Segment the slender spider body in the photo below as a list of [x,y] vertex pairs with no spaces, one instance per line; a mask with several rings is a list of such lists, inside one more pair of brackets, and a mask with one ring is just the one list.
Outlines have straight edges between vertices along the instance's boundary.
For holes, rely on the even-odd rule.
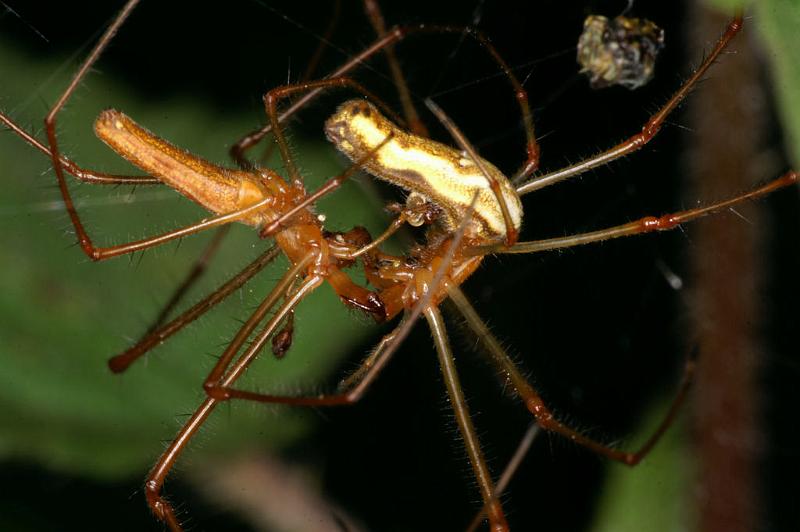
[[[463,193],[458,196],[459,202],[447,202],[455,197],[452,192],[445,193],[441,184],[433,185],[440,198],[428,193],[426,199],[442,212],[434,213],[412,205],[398,211],[409,219],[418,214],[423,223],[435,222],[438,233],[433,234],[415,251],[394,257],[381,254],[374,248],[362,253],[368,243],[360,233],[347,231],[326,235],[318,218],[307,208],[313,201],[296,209],[311,193],[295,185],[296,178],[289,170],[287,178],[254,173],[240,182],[249,184],[230,193],[231,201],[222,206],[199,201],[217,215],[228,215],[263,201],[264,205],[240,215],[255,216],[249,222],[262,228],[262,236],[275,236],[284,251],[297,267],[292,275],[284,278],[283,290],[274,292],[292,302],[276,315],[276,327],[287,317],[294,304],[324,281],[330,282],[346,304],[362,310],[379,321],[388,320],[401,312],[425,314],[435,334],[445,373],[454,371],[447,363],[447,341],[436,308],[448,295],[447,288],[456,288],[471,274],[485,255],[510,248],[517,235],[509,240],[509,235],[519,229],[520,214],[514,212],[516,192],[508,197],[502,192],[484,200],[483,211],[476,206],[481,199]],[[234,398],[294,404],[334,404],[352,402],[353,396],[328,399],[312,396],[304,400],[262,395],[252,391],[232,389],[236,372],[241,373],[245,366],[228,373],[224,363],[206,379],[207,399],[195,415],[202,417],[217,403]],[[178,521],[160,498],[161,484],[176,454],[171,449],[153,471],[147,489],[148,499],[157,516],[177,529]],[[493,360],[507,381],[517,388],[530,412],[541,415],[544,422],[551,418],[534,391],[527,390],[524,376],[516,373],[499,351],[493,351]],[[122,120],[120,130],[129,128],[120,115],[106,115],[100,119],[98,129],[121,154],[163,181],[168,181],[157,168],[131,156],[134,150],[122,146],[125,142],[115,141],[104,128],[104,118],[114,130],[116,121]],[[673,228],[677,223],[705,213],[688,211],[679,217],[649,218],[619,227],[618,232],[632,233]],[[362,167],[380,176],[380,169],[369,166],[380,162],[380,152],[394,140],[390,134],[378,139],[363,152],[351,157],[356,167]],[[363,263],[371,288],[362,290],[337,273],[356,260]],[[558,238],[553,241],[517,248],[523,251],[568,247],[582,242]],[[475,332],[480,332],[480,322],[470,321],[469,304],[453,292],[449,296],[457,303]],[[111,362],[113,370],[122,370],[143,352],[134,349],[135,355]],[[609,455],[627,463],[638,462],[638,455],[603,450]],[[504,226],[478,238],[472,224],[478,219],[477,225]],[[390,333],[373,353],[373,363],[379,361],[380,345],[399,345],[399,341]],[[460,145],[463,165],[477,164],[477,159]],[[491,178],[486,171],[483,175],[490,189],[493,182],[502,189],[508,186],[508,181]],[[493,520],[496,529],[503,529],[501,509],[495,506]],[[773,183],[772,189],[794,181],[794,174],[787,174],[785,178]],[[90,256],[100,259],[100,254],[82,239],[82,243]],[[587,236],[588,241],[623,235],[616,233]],[[183,189],[183,193],[196,200],[202,196],[202,192]],[[315,250],[321,246],[332,248],[330,255],[320,254]],[[407,184],[405,188],[422,195],[426,191]],[[490,478],[482,487],[485,497],[491,489]],[[217,170],[205,166],[202,173],[207,176]],[[480,469],[480,458],[473,457],[473,467]],[[603,448],[585,439],[585,444],[598,450]],[[582,440],[580,434],[567,432],[572,439]],[[303,278],[305,284],[292,284],[295,277]],[[556,423],[548,427],[563,431],[564,427]],[[256,332],[261,340],[266,341],[269,335]],[[256,331],[259,319],[254,322],[249,332]],[[455,382],[453,376],[445,377],[449,385]],[[406,261],[405,265],[389,264],[393,261]],[[278,197],[279,209],[270,201]],[[193,158],[191,165],[204,165]],[[284,152],[284,161],[289,168],[289,159]],[[265,214],[261,207],[275,209]],[[311,87],[302,85],[294,88],[306,90]],[[214,193],[215,200],[227,195]],[[345,384],[358,385],[355,378]],[[274,112],[271,123],[278,124]],[[149,138],[136,133],[135,138]],[[363,372],[357,372],[356,377],[364,377]],[[267,304],[264,314],[273,307]],[[232,350],[229,360],[237,353]],[[656,131],[645,131],[648,136]],[[537,150],[528,149],[529,155]]]

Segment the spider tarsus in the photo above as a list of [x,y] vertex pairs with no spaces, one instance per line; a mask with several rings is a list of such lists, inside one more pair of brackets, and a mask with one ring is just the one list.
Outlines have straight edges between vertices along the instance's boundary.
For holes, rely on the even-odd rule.
[[623,458],[622,463],[628,466],[633,467],[639,464],[642,458],[642,455],[636,454],[626,453]]
[[107,365],[112,373],[117,374],[124,372],[129,366],[129,362],[125,354],[121,355],[118,355],[111,358],[107,361]]

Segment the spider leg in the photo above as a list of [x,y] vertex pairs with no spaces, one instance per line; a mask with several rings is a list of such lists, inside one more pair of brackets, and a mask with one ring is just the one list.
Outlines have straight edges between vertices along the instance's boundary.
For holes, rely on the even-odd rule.
[[[270,236],[282,229],[293,216],[314,204],[317,200],[339,188],[350,176],[360,170],[363,164],[375,155],[378,150],[391,140],[392,136],[391,133],[380,143],[352,164],[340,174],[330,179],[321,186],[318,190],[304,198],[290,209],[263,227],[260,233],[262,237]],[[276,130],[276,138],[283,135],[278,127]],[[285,145],[285,139],[283,141]]]
[[[567,248],[610,239],[657,231],[664,231],[674,229],[682,224],[731,207],[747,200],[756,199],[784,187],[797,183],[800,174],[794,171],[788,171],[784,175],[750,191],[722,201],[705,206],[656,217],[649,216],[638,220],[600,230],[563,237],[525,242],[520,242],[511,247],[506,249],[494,247],[494,251],[498,253],[530,253]],[[493,247],[481,247],[474,251],[466,250],[470,253],[482,254]]]
[[452,286],[449,291],[450,298],[486,348],[490,360],[500,374],[507,378],[542,429],[558,433],[572,441],[596,453],[616,461],[632,466],[638,464],[650,451],[673,421],[687,393],[694,370],[695,364],[692,358],[687,360],[682,381],[670,407],[657,428],[638,450],[631,452],[621,451],[603,444],[582,434],[557,420],[536,391],[525,378],[477,313],[461,290]]
[[306,81],[311,80],[315,73],[326,48],[330,45],[330,40],[339,21],[341,13],[342,0],[334,0],[329,22],[324,32],[319,38],[319,44],[310,58],[302,75],[299,81]]
[[[665,104],[649,119],[640,132],[613,147],[594,156],[564,168],[535,178],[519,186],[516,190],[520,196],[582,174],[589,170],[608,163],[640,149],[654,138],[664,124],[667,118],[690,93],[734,37],[741,30],[743,23],[742,14],[738,13],[729,24],[727,29],[717,42],[715,46],[702,63]],[[513,182],[518,182],[518,178],[514,178]]]
[[[237,333],[209,375],[209,379],[218,380],[223,386],[230,386],[240,377],[259,352],[268,338],[273,334],[283,320],[304,298],[321,284],[324,279],[315,275],[306,277],[296,291],[283,302],[239,359],[229,368],[232,359],[245,343],[250,335],[269,312],[285,294],[287,289],[298,275],[304,271],[314,258],[314,253],[310,253],[290,269],[277,284]],[[159,520],[167,524],[172,532],[180,532],[182,528],[171,505],[161,494],[161,489],[176,460],[189,442],[221,401],[209,396],[202,403],[182,428],[151,470],[145,482],[145,492],[148,505]]]
[[[499,498],[504,492],[527,454],[537,435],[541,432],[541,428],[537,423],[533,422],[529,426],[519,443],[516,450],[507,464],[495,485],[495,499]],[[478,529],[487,516],[487,510],[485,505],[475,516],[467,528],[465,532],[473,532]]]
[[[362,366],[340,384],[344,391],[333,395],[320,395],[308,397],[290,397],[265,394],[232,388],[221,380],[225,368],[236,353],[227,350],[220,359],[215,369],[205,381],[204,386],[210,396],[220,400],[232,398],[245,399],[258,402],[290,404],[300,406],[324,406],[354,403],[358,401],[408,335],[419,317],[431,303],[435,294],[445,281],[445,276],[452,263],[455,252],[459,247],[468,223],[472,215],[474,204],[478,197],[476,193],[464,219],[459,226],[444,256],[433,275],[429,289],[425,295],[417,301],[413,308],[405,313],[403,319],[394,331],[383,338],[371,355],[369,355]],[[241,357],[240,362],[246,358],[246,354]],[[258,341],[251,343],[251,349]]]
[[474,427],[455,367],[455,363],[443,319],[437,307],[427,307],[424,312],[433,337],[448,394],[474,473],[479,485],[485,508],[488,515],[491,529],[498,532],[508,530],[508,526],[500,503]]
[[[111,247],[96,247],[85,229],[75,206],[65,178],[65,171],[87,182],[111,184],[153,184],[161,180],[148,177],[120,176],[89,171],[79,167],[59,153],[56,129],[58,115],[88,72],[98,59],[138,3],[138,0],[129,0],[111,23],[77,71],[70,83],[50,110],[45,119],[45,126],[49,147],[45,146],[25,131],[4,114],[0,113],[0,121],[34,147],[49,155],[53,164],[61,196],[81,247],[85,254],[93,260],[100,260],[148,248],[167,241],[237,220],[242,216],[268,205],[272,200],[266,199],[253,206],[243,209],[230,209],[221,216],[151,238]],[[152,135],[139,127],[139,137],[128,132],[124,140],[139,147],[148,143],[142,137],[156,138]],[[182,152],[180,154],[168,153],[172,158],[171,162],[186,165],[188,156]],[[151,166],[149,169],[163,176],[163,167]],[[200,165],[203,169],[220,170],[209,163]],[[102,119],[95,123],[96,131],[100,124],[113,129],[109,124],[102,124]],[[103,114],[108,118],[112,115],[107,111]]]
[[506,228],[505,245],[510,247],[516,243],[519,233],[518,229],[514,226],[505,197],[502,192],[500,182],[487,170],[483,160],[477,153],[475,149],[465,136],[448,116],[443,112],[439,106],[429,99],[425,99],[425,103],[432,112],[446,128],[457,142],[461,149],[466,152],[487,180],[499,204],[504,220]]
[[65,90],[45,118],[45,125],[51,159],[53,164],[60,192],[80,245],[86,255],[95,260],[98,258],[97,251],[83,225],[75,207],[67,185],[62,164],[62,158],[59,152],[56,131],[56,122],[57,116],[86,74],[91,68],[138,3],[138,0],[129,0],[124,6],[84,61]]
[[195,260],[191,268],[184,279],[176,288],[155,319],[143,335],[145,337],[149,335],[157,329],[160,328],[191,288],[199,279],[205,271],[209,263],[219,250],[223,241],[228,233],[231,225],[225,225],[216,230],[213,236],[201,254]]
[[102,260],[146,249],[177,239],[237,221],[255,213],[273,203],[274,198],[268,197],[247,207],[222,215],[214,216],[193,224],[149,238],[108,247],[94,247],[89,240],[81,240],[81,242],[87,242],[90,247],[84,248],[92,260]]
[[396,350],[398,343],[398,331],[405,326],[407,320],[402,320],[396,328],[382,338],[376,346],[351,375],[346,378],[340,383],[338,392],[331,394],[319,394],[311,396],[289,396],[254,392],[235,388],[207,380],[205,385],[209,396],[217,400],[239,399],[262,403],[275,404],[282,404],[294,406],[329,406],[350,405],[358,403],[385,367]]
[[242,216],[268,204],[272,199],[264,200],[253,206],[214,218],[174,231],[151,238],[125,244],[104,248],[95,246],[85,229],[75,206],[65,178],[65,171],[82,180],[92,183],[119,184],[150,184],[161,182],[151,177],[122,176],[93,172],[79,167],[59,153],[56,131],[57,117],[80,83],[98,59],[138,3],[138,0],[129,0],[115,18],[76,72],[68,86],[48,113],[45,119],[45,126],[49,147],[45,146],[10,119],[7,115],[0,113],[0,121],[34,147],[49,155],[52,161],[61,195],[80,245],[85,254],[93,260],[100,260],[148,248],[170,240],[237,220]]
[[[158,179],[153,177],[120,175],[104,173],[80,167],[67,157],[61,155],[57,158],[63,170],[84,182],[92,184],[121,185],[139,185],[164,184]],[[42,143],[18,124],[8,115],[0,111],[0,122],[33,147],[52,159],[52,150]]]
[[147,352],[157,346],[208,311],[246,283],[278,256],[281,252],[277,246],[273,246],[251,263],[235,276],[219,287],[202,300],[166,324],[154,327],[134,345],[128,348],[123,352],[109,359],[108,364],[111,370],[116,373],[123,372],[136,360]]
[[[313,79],[318,66],[326,50],[331,45],[331,38],[339,22],[341,14],[341,0],[334,0],[332,10],[328,24],[322,34],[318,37],[319,43],[307,64],[305,70],[297,82],[305,82]],[[247,160],[235,151],[233,146],[230,151],[230,155],[239,168],[244,170],[256,167],[257,165]],[[272,154],[275,147],[274,143],[268,143],[263,149],[261,154],[258,158],[258,164],[262,166],[267,166],[267,162]]]
[[[467,450],[493,530],[500,532],[509,529],[501,506],[495,495],[495,489],[471,419],[455,368],[453,357],[440,312],[431,302],[439,287],[446,283],[446,273],[449,269],[456,251],[459,247],[474,206],[477,194],[433,276],[430,287],[394,331],[384,338],[354,373],[342,383],[344,390],[334,394],[324,394],[313,396],[286,396],[260,393],[232,388],[232,379],[219,380],[223,374],[223,367],[229,363],[233,356],[229,349],[221,358],[204,385],[210,398],[215,400],[242,399],[264,403],[274,403],[298,406],[333,406],[356,403],[388,362],[419,316],[424,313],[434,337],[445,382]],[[258,351],[266,338],[262,333],[253,342],[228,375],[232,374],[239,366],[248,364]]]
[[[458,34],[472,38],[487,51],[509,80],[522,115],[523,126],[526,137],[526,160],[516,175],[518,180],[526,177],[538,168],[540,151],[535,135],[533,117],[528,100],[527,92],[514,74],[512,70],[488,39],[480,31],[470,27],[442,26],[420,24],[412,26],[401,26],[390,29],[371,45],[358,54],[352,57],[340,67],[326,76],[325,80],[341,77],[361,66],[375,54],[403,40],[408,36],[414,34],[439,33]],[[231,147],[231,156],[241,165],[245,167],[253,166],[245,158],[245,152],[263,139],[266,135],[275,130],[275,124],[281,124],[320,94],[325,86],[319,86],[310,90],[294,102],[263,127],[247,134]]]
[[[385,47],[384,52],[394,84],[397,90],[399,99],[410,131],[416,135],[428,137],[429,133],[421,119],[413,103],[412,98],[398,59],[395,52],[394,44],[390,44]],[[384,38],[387,34],[387,28],[379,4],[376,0],[364,0],[364,9],[378,38]]]
[[341,76],[333,78],[278,87],[267,92],[263,98],[266,110],[269,117],[273,133],[291,182],[298,188],[303,188],[303,182],[293,158],[280,123],[283,115],[278,113],[277,105],[280,100],[299,92],[304,92],[311,94],[329,88],[341,88],[348,87],[362,94],[370,100],[375,102],[384,112],[398,121],[402,121],[398,115],[392,111],[390,107],[360,84],[349,78]]

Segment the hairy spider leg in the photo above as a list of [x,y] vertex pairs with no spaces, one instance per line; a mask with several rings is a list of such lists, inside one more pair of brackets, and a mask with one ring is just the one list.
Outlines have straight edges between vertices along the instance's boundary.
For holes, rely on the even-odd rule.
[[[667,118],[691,92],[707,71],[743,27],[743,16],[740,10],[730,22],[726,30],[700,65],[672,96],[656,113],[651,116],[639,132],[613,147],[594,156],[563,168],[537,177],[517,187],[517,191],[520,196],[582,174],[589,170],[603,165],[620,158],[640,149],[652,140],[661,129]],[[516,178],[511,181],[520,182]]]
[[[415,34],[434,34],[439,33],[463,35],[475,40],[482,48],[486,49],[492,59],[499,67],[510,83],[522,115],[522,121],[526,139],[526,160],[515,174],[516,180],[526,178],[538,168],[540,149],[535,136],[533,117],[528,101],[527,92],[517,78],[510,67],[485,35],[475,28],[465,27],[418,24],[410,26],[398,26],[391,29],[360,53],[354,56],[328,75],[325,79],[342,77],[363,65],[375,54],[404,40],[407,36]],[[268,134],[274,130],[274,123],[270,123],[247,134],[231,147],[231,155],[239,164],[245,167],[251,165],[245,155],[246,151],[256,145]],[[294,102],[279,114],[277,122],[282,123],[319,95],[325,87],[319,87],[310,91]],[[408,120],[414,121],[413,114]]]

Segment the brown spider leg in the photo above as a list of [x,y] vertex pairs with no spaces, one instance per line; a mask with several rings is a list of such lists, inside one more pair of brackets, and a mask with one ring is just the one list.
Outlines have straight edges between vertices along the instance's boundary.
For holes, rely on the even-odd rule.
[[[337,269],[330,272],[326,279],[346,306],[370,313],[377,322],[383,322],[387,318],[386,309],[379,297],[374,293],[361,286],[356,284],[345,274]],[[391,139],[390,134],[372,150],[348,167],[344,172],[328,181],[314,193],[305,197],[291,209],[281,215],[263,228],[260,233],[262,237],[267,237],[281,230],[289,219],[305,209],[322,196],[336,189],[368,159]]]
[[282,328],[272,338],[272,351],[275,358],[280,359],[284,358],[290,349],[293,342],[295,326],[294,311],[291,311],[288,315]]
[[318,46],[310,59],[303,74],[300,78],[300,82],[310,80],[314,74],[325,50],[330,43],[330,40],[338,23],[341,13],[341,0],[335,0],[333,3],[333,12],[330,16],[329,22],[322,36],[318,37],[320,42]]
[[211,217],[197,223],[152,237],[123,244],[102,248],[92,246],[88,252],[92,260],[103,260],[160,245],[164,243],[209,229],[237,221],[273,204],[274,198],[268,197],[250,206],[222,215]]
[[694,358],[687,359],[679,389],[662,421],[648,439],[634,452],[621,451],[608,446],[586,436],[557,420],[536,391],[525,378],[477,313],[461,290],[456,287],[450,287],[449,296],[468,324],[485,346],[491,362],[503,377],[509,381],[537,422],[543,429],[561,434],[573,442],[610,459],[632,466],[638,464],[650,451],[673,421],[688,391],[695,366]]
[[[522,179],[537,169],[539,164],[540,149],[536,140],[533,119],[526,91],[509,66],[488,39],[478,30],[468,27],[442,26],[421,24],[414,26],[393,27],[388,33],[324,78],[331,79],[343,76],[363,64],[371,57],[383,49],[396,43],[415,33],[457,33],[472,38],[488,51],[493,60],[497,63],[511,84],[522,115],[523,126],[526,137],[526,149],[527,157],[521,168],[515,175],[517,179]],[[272,122],[257,130],[252,131],[231,147],[231,155],[240,165],[252,166],[244,156],[244,152],[256,144],[275,128]],[[319,95],[324,87],[319,87],[308,92],[285,109],[277,118],[276,123],[282,123],[300,109]]]
[[[535,422],[530,424],[509,461],[495,485],[495,498],[502,496],[519,467],[526,456],[535,439],[542,429]],[[475,515],[472,521],[467,527],[466,532],[475,532],[480,526],[487,516],[487,510],[485,506]]]
[[440,312],[437,307],[427,307],[424,312],[433,337],[447,391],[475,476],[477,480],[489,519],[491,530],[496,532],[507,531],[508,527],[502,508],[497,496],[491,475],[486,464],[461,386],[456,369],[444,322]]
[[[243,355],[222,378],[222,373],[253,331],[284,294],[288,286],[294,281],[295,277],[303,272],[314,258],[314,253],[309,253],[286,273],[237,333],[212,371],[212,375],[220,372],[221,384],[232,385],[243,373],[268,336],[274,332],[288,313],[296,307],[299,302],[322,283],[323,279],[318,276],[307,277],[292,297],[284,302],[269,320],[258,337],[261,341],[250,345]],[[207,397],[181,429],[175,438],[150,471],[145,482],[145,493],[148,505],[157,518],[168,525],[173,532],[180,532],[182,528],[169,502],[161,496],[161,490],[169,472],[180,454],[218,404],[218,400],[212,397]]]
[[112,372],[117,373],[123,372],[136,360],[149,351],[162,343],[167,339],[204,314],[246,283],[278,256],[281,252],[279,247],[273,246],[238,273],[199,302],[169,322],[145,335],[134,345],[128,348],[123,352],[109,359],[108,364]]
[[[178,303],[185,293],[204,271],[207,263],[216,252],[229,231],[230,226],[224,226],[219,229],[206,249],[198,259],[190,272],[175,292],[145,335],[145,337],[151,333],[162,324],[170,312]],[[326,45],[334,31],[341,14],[341,0],[335,0],[333,11],[320,43],[309,61],[303,74],[300,79],[305,82],[311,78],[318,65],[325,50]],[[291,338],[294,328],[294,313],[291,312],[284,327],[273,340],[273,352],[280,357],[284,356],[291,344]],[[269,158],[269,149],[264,155],[264,159]],[[275,340],[280,337],[282,341]],[[155,182],[160,183],[156,178]]]
[[488,171],[482,158],[477,154],[476,150],[452,120],[437,104],[430,99],[426,99],[425,104],[429,109],[446,128],[462,150],[468,154],[470,158],[484,176],[489,184],[500,206],[506,227],[505,246],[512,247],[517,240],[519,232],[512,222],[507,203],[501,190],[499,181],[491,174]]
[[[393,45],[386,46],[384,51],[394,83],[396,87],[406,121],[411,132],[418,136],[429,137],[429,132],[421,120],[412,100],[411,95]],[[376,0],[364,0],[364,9],[378,37],[383,39],[387,33],[386,25],[379,4]]]
[[86,255],[96,261],[96,249],[83,226],[74,204],[65,179],[61,157],[59,153],[56,132],[56,117],[72,94],[121,26],[137,4],[139,0],[129,0],[124,6],[79,68],[72,80],[45,118],[46,134],[50,148],[50,152],[60,192],[80,245]]
[[[213,212],[226,214],[153,238],[103,249],[95,249],[93,258],[98,259],[146,248],[162,242],[234,220],[258,226],[281,215],[283,207],[301,199],[299,193],[305,194],[300,182],[301,190],[287,190],[282,179],[273,172],[265,170],[254,172],[228,170],[192,155],[151,133],[120,112],[106,109],[95,122],[95,133],[114,150],[132,163],[153,173],[185,196]],[[355,284],[342,271],[332,270],[325,278],[347,304],[371,313],[379,322],[386,318],[385,308],[375,294]],[[302,237],[304,239],[322,237],[316,234]],[[352,166],[345,172],[353,172]],[[252,201],[249,207],[241,208]]]
[[[358,369],[356,373],[362,375],[353,387],[335,395],[327,395],[323,394],[312,397],[290,397],[252,392],[227,388],[216,382],[222,375],[222,370],[211,374],[204,385],[209,395],[218,399],[227,399],[234,398],[265,403],[277,403],[301,406],[330,406],[354,403],[358,401],[411,331],[420,316],[431,303],[438,287],[445,284],[445,278],[455,255],[464,237],[464,233],[472,216],[478,196],[476,193],[455,233],[430,282],[430,289],[416,302],[411,310],[404,313],[403,319],[393,332],[382,340],[381,344],[386,343],[385,350],[381,354],[368,357],[373,359],[374,364],[364,370]],[[354,382],[353,378],[346,378],[343,383]]]
[[153,322],[144,333],[143,338],[151,334],[164,323],[172,312],[186,295],[190,289],[204,273],[210,261],[220,248],[225,237],[228,233],[231,226],[225,225],[216,230],[213,236],[201,254],[195,261],[187,275],[174,291]]
[[484,254],[488,248],[493,252],[514,254],[521,253],[531,253],[577,246],[610,239],[657,231],[664,231],[674,229],[682,224],[734,206],[747,200],[757,199],[781,188],[797,183],[800,176],[796,171],[789,171],[782,176],[759,187],[735,197],[705,206],[664,215],[657,217],[648,216],[635,221],[599,230],[570,236],[524,242],[520,242],[509,248],[486,247],[480,246],[473,250],[466,250],[465,254]]
[[[388,360],[386,353],[387,346],[395,342],[397,331],[404,325],[405,318],[391,332],[381,338],[380,342],[376,345],[365,359],[360,363],[358,367],[340,381],[336,388],[339,394],[348,394],[351,403],[360,399],[383,368]],[[380,367],[373,370],[378,364]]]
[[[323,34],[318,37],[319,43],[312,56],[309,60],[303,73],[297,82],[303,82],[311,80],[326,49],[330,44],[330,40],[339,21],[341,13],[341,0],[335,0],[329,22]],[[263,166],[267,166],[267,162],[276,146],[272,143],[268,143],[263,150],[259,160]],[[255,166],[239,157],[235,157],[233,148],[231,150],[231,155],[239,167],[244,170],[252,168]]]
[[406,223],[407,219],[405,214],[402,214],[393,220],[387,229],[380,235],[369,243],[361,247],[354,251],[344,249],[340,251],[333,251],[334,255],[338,258],[350,260],[356,259],[362,255],[371,251],[372,251],[398,231]]
[[410,332],[419,317],[431,303],[438,287],[442,286],[455,254],[461,243],[466,228],[474,210],[474,204],[478,197],[476,193],[446,252],[432,278],[431,287],[416,303],[411,311],[405,312],[403,319],[396,329],[383,339],[376,350],[379,354],[374,353],[368,357],[363,366],[356,371],[354,375],[345,379],[339,386],[354,386],[334,395],[300,396],[291,397],[253,392],[226,387],[223,383],[218,382],[222,374],[222,368],[212,373],[203,385],[210,396],[220,400],[235,398],[249,400],[257,402],[286,404],[298,406],[329,406],[351,404],[359,400]]
[[361,399],[380,374],[396,351],[402,339],[398,337],[398,332],[408,323],[405,317],[396,328],[382,338],[376,346],[353,373],[341,381],[336,394],[321,394],[313,396],[291,396],[277,395],[253,392],[227,387],[220,383],[206,381],[206,390],[210,397],[220,401],[232,399],[248,400],[262,403],[283,404],[293,406],[321,406],[325,407],[356,404]]
[[[53,163],[61,195],[82,249],[92,260],[100,260],[146,248],[174,239],[235,220],[247,209],[204,221],[189,227],[149,239],[107,248],[98,248],[94,246],[80,219],[67,186],[62,162],[66,159],[59,154],[56,132],[56,120],[57,116],[88,71],[93,65],[137,4],[139,0],[129,0],[100,39],[76,73],[69,85],[45,118],[45,123],[51,159]],[[96,182],[99,177],[102,182],[120,184],[130,183],[131,177],[117,177],[103,174],[94,176]],[[39,143],[19,128],[11,128],[35,147],[39,147]],[[153,182],[151,177],[132,180],[137,183]],[[72,165],[76,173],[86,175],[84,170]],[[266,205],[270,199],[259,203]],[[232,214],[232,218],[224,219]],[[9,121],[3,120],[8,125]]]
[[271,222],[265,225],[260,232],[261,238],[269,236],[281,230],[291,218],[300,212],[303,211],[323,196],[339,188],[348,178],[361,169],[362,165],[375,155],[376,152],[392,139],[392,134],[388,134],[386,138],[375,147],[348,167],[345,171],[324,183],[319,189],[312,194],[307,196],[300,202]]
[[[271,340],[272,346],[272,352],[276,359],[282,359],[287,353],[293,342],[295,323],[295,313],[293,309],[287,315],[282,328],[273,335]],[[295,278],[294,282],[290,284],[283,299],[287,301],[297,289],[296,285],[299,278]]]
[[277,110],[277,105],[280,100],[298,92],[305,92],[334,87],[342,88],[348,87],[362,94],[370,100],[375,102],[381,109],[394,119],[402,122],[401,118],[387,105],[380,99],[354,80],[346,77],[339,77],[279,87],[267,92],[263,98],[268,116],[272,125],[272,130],[284,163],[289,174],[289,178],[296,188],[303,189],[303,182],[290,151],[284,134],[280,124],[281,119]]
[[[253,131],[244,136],[230,148],[230,156],[243,168],[253,167],[244,155],[247,150],[254,146],[273,130],[273,126],[271,122],[261,128]],[[378,41],[333,72],[326,78],[338,77],[352,70],[361,64],[364,60],[373,55],[385,46],[386,42],[393,42],[398,39],[393,33]],[[278,122],[282,123],[321,93],[322,88],[311,91],[292,104],[278,116]]]
[[516,191],[520,196],[584,173],[589,170],[610,162],[640,149],[656,136],[667,118],[689,94],[733,38],[741,30],[743,22],[741,13],[737,13],[725,32],[719,39],[711,52],[694,72],[665,104],[649,119],[640,132],[613,147],[594,156],[560,170],[543,175],[519,186]]
[[357,403],[363,396],[385,367],[410,330],[408,316],[406,316],[394,330],[382,338],[378,344],[353,373],[341,381],[336,394],[321,394],[313,396],[290,396],[267,394],[231,388],[210,375],[204,384],[207,394],[216,400],[240,399],[263,403],[282,404],[294,406],[328,406],[351,405]]
[[[61,166],[66,172],[84,182],[92,184],[121,185],[139,185],[164,184],[156,178],[145,176],[132,176],[111,174],[90,170],[79,166],[62,154],[59,158]],[[50,149],[30,134],[23,128],[17,124],[7,115],[0,111],[0,121],[13,132],[33,147],[37,149],[52,159],[52,153]]]
[[[214,405],[210,401],[221,401],[235,398],[267,403],[274,403],[298,406],[330,406],[348,404],[358,401],[387,363],[411,329],[419,315],[425,312],[436,340],[442,369],[461,430],[467,444],[469,456],[477,477],[493,529],[499,532],[509,530],[501,506],[494,494],[494,488],[473,427],[460,387],[439,311],[430,305],[434,296],[445,281],[445,277],[463,237],[468,223],[471,218],[478,195],[476,194],[433,276],[429,290],[419,300],[394,331],[383,339],[351,377],[343,381],[343,386],[353,386],[338,394],[300,397],[290,397],[239,390],[231,387],[237,370],[250,364],[273,329],[266,328],[251,344],[238,360],[234,368],[222,379],[224,368],[232,359],[241,342],[235,338],[203,385],[210,398],[203,404]],[[168,504],[157,495],[166,472],[162,472],[154,484],[156,501],[162,505]],[[198,419],[204,410],[198,410]],[[176,454],[169,451],[164,456]],[[166,466],[171,467],[172,458]]]
[[[231,344],[219,359],[205,380],[203,385],[207,392],[226,386],[230,386],[233,381],[229,379],[230,375],[244,370],[258,354],[261,348],[290,311],[297,305],[289,306],[273,327],[271,319],[268,324],[250,344],[228,373],[226,372],[242,344],[247,338],[252,330],[244,328],[239,331]],[[302,273],[304,267],[308,265],[315,256],[316,252],[310,252],[302,261],[297,263],[290,271],[294,276],[285,275],[274,289],[280,292],[277,297],[284,296],[296,277]],[[300,286],[284,301],[284,307],[293,301],[299,301],[298,297],[305,297],[306,293],[316,288],[324,280],[321,276],[315,275],[304,278]],[[265,301],[254,316],[260,313],[261,309],[265,312],[271,308],[266,306],[267,300]],[[218,396],[214,399],[226,399],[222,396]],[[265,333],[271,329],[270,335]],[[210,397],[215,395],[209,392]]]

